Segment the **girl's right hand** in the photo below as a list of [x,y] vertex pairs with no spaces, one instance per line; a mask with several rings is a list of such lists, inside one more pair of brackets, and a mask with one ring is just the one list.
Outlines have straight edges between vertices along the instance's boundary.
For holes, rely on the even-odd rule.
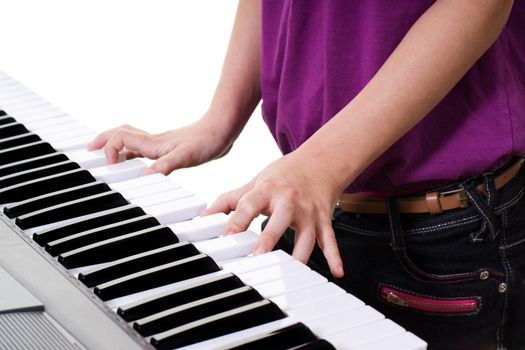
[[220,157],[226,154],[232,146],[234,138],[229,136],[227,132],[222,131],[204,118],[196,122],[182,128],[158,134],[151,134],[128,125],[124,125],[106,131],[98,135],[88,146],[88,150],[104,149],[106,157],[110,164],[117,163],[119,151],[126,151],[126,158],[143,157],[157,160],[148,168],[147,173],[162,173],[166,175],[178,168],[192,167]]

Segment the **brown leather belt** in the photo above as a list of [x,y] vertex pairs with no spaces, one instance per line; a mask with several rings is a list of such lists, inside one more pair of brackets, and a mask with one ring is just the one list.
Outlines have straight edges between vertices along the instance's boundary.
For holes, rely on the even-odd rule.
[[[399,198],[397,201],[398,208],[400,213],[429,213],[436,214],[445,211],[460,208],[466,208],[469,204],[464,190],[460,188],[455,190],[444,192],[429,192],[422,196]],[[387,213],[386,199],[382,198],[365,196],[351,193],[344,193],[340,196],[337,207],[346,212],[372,214],[383,214]],[[524,162],[524,159],[519,159],[502,173],[494,179],[496,189],[499,189],[509,182],[519,171]],[[478,192],[482,194],[486,193],[484,184],[481,184],[475,187]]]

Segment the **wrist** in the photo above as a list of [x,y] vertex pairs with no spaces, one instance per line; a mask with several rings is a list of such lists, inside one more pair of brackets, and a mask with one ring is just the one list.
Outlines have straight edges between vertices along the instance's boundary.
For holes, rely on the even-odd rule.
[[323,190],[330,194],[331,198],[335,201],[348,185],[351,181],[347,180],[348,176],[342,171],[343,167],[340,160],[336,156],[325,150],[315,148],[311,150],[306,147],[300,147],[286,156],[299,168],[302,169],[302,173],[306,176],[314,179],[323,184]]

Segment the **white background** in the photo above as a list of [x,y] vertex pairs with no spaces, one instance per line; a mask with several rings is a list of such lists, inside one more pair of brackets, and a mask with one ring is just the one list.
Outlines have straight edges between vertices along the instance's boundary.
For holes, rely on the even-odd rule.
[[[159,132],[179,127],[198,119],[206,110],[217,83],[235,15],[236,0],[188,0],[184,1],[166,0],[151,1],[98,0],[92,1],[51,0],[42,1],[0,0],[0,69],[21,82],[86,125],[98,131],[126,123],[151,132]],[[175,171],[170,177],[210,202],[222,193],[244,184],[280,154],[267,128],[263,122],[258,108],[230,153],[224,158],[196,168]]]

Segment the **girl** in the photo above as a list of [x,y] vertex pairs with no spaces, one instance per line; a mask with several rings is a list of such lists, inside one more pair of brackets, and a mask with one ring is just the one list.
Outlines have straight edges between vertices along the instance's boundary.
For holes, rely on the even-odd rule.
[[242,232],[259,213],[270,216],[255,247],[254,254],[267,252],[277,245],[326,275],[332,275],[341,286],[429,342],[430,349],[525,349],[525,201],[523,197],[525,177],[520,156],[525,155],[525,42],[523,30],[525,5],[509,0],[295,1],[241,0],[221,77],[208,112],[194,124],[156,136],[127,126],[107,131],[91,142],[90,149],[104,148],[109,161],[117,160],[117,152],[125,148],[133,154],[158,159],[148,171],[167,174],[176,168],[194,166],[226,154],[262,97],[264,119],[285,156],[268,166],[249,183],[222,196],[202,214],[233,211],[226,233]]

